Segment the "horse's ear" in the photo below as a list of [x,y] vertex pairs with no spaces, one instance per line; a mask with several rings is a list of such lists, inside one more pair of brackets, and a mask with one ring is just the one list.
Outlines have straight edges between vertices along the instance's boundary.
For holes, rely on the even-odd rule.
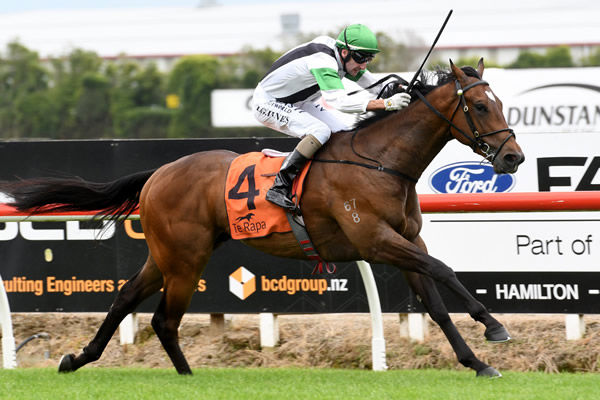
[[477,70],[479,74],[480,77],[483,77],[484,65],[483,57],[481,57],[478,63]]
[[459,68],[453,63],[451,59],[449,59],[451,70],[454,75],[459,81],[463,81],[466,80],[466,74]]

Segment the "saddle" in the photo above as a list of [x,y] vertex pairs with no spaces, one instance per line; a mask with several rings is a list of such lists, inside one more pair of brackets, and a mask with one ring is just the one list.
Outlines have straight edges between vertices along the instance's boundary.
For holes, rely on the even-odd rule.
[[[237,240],[263,237],[273,233],[284,233],[292,230],[287,218],[285,210],[271,203],[265,199],[266,193],[272,185],[276,175],[280,168],[284,158],[267,156],[261,152],[251,152],[237,157],[230,165],[226,181],[225,198],[229,224],[232,238]],[[301,196],[303,183],[310,166],[308,163],[294,182],[292,193],[297,202]]]
[[[323,272],[323,266],[330,273],[335,272],[335,266],[322,260],[311,241],[306,230],[301,216],[295,216],[265,199],[266,193],[273,184],[275,177],[283,162],[284,158],[287,154],[268,149],[262,152],[253,152],[240,155],[232,161],[228,171],[225,189],[225,200],[231,237],[236,240],[252,239],[264,237],[274,233],[284,233],[293,232],[299,244],[309,259],[318,263],[313,272]],[[303,184],[311,165],[310,159],[294,181],[292,189],[292,198],[298,205],[302,194]]]

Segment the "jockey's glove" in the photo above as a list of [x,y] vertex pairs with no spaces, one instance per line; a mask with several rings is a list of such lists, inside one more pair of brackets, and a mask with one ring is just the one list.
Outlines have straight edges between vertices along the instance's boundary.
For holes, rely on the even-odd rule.
[[384,100],[385,108],[386,111],[393,111],[402,109],[409,105],[411,97],[408,93],[398,93]]

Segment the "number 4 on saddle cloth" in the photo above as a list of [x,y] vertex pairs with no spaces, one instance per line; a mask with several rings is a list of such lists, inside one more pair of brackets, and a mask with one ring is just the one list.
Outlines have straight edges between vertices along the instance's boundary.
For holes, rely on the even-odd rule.
[[[335,272],[336,266],[322,260],[311,241],[304,226],[302,218],[288,213],[282,208],[271,203],[265,199],[266,193],[273,184],[275,177],[283,162],[284,156],[272,157],[259,152],[251,152],[237,157],[231,163],[226,180],[225,197],[229,225],[232,238],[238,240],[264,237],[272,233],[282,233],[293,232],[300,246],[308,258],[318,262],[313,272],[323,272],[323,267],[330,273]],[[302,192],[303,184],[311,165],[310,160],[293,182],[292,198],[298,205]]]

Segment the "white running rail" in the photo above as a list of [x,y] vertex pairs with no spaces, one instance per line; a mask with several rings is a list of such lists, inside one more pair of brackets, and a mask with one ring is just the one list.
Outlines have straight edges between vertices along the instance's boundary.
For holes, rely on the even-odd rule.
[[17,367],[16,358],[16,352],[12,326],[11,314],[8,299],[1,276],[0,277],[0,322],[2,329],[2,341],[3,363],[3,367],[6,369],[13,369]]

